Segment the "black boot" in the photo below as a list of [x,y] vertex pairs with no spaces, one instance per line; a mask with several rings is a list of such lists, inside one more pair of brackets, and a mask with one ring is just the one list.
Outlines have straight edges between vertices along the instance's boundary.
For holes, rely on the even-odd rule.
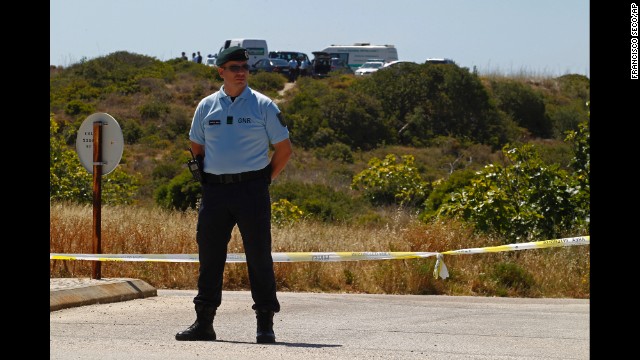
[[273,330],[273,321],[274,311],[264,310],[256,310],[257,328],[257,343],[275,343],[275,334]]
[[216,313],[216,308],[209,306],[200,304],[196,304],[195,307],[197,318],[195,322],[190,327],[183,331],[178,332],[175,336],[176,340],[181,341],[211,341],[216,340],[216,335],[212,324]]

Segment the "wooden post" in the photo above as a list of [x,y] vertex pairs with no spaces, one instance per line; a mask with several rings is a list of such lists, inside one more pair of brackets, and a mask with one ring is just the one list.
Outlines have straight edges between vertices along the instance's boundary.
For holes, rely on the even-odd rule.
[[[94,227],[93,232],[93,254],[101,254],[101,189],[102,165],[102,143],[101,145],[102,135],[101,131],[103,123],[100,121],[95,121],[93,124],[93,223]],[[101,280],[101,262],[96,260],[92,264],[92,279]]]

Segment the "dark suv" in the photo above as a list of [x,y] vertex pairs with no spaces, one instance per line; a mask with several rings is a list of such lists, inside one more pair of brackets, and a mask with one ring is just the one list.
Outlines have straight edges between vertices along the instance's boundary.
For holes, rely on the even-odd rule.
[[311,63],[311,73],[314,78],[319,78],[328,77],[330,72],[334,72],[350,74],[354,73],[352,69],[341,59],[337,58],[332,58],[330,54],[326,52],[316,51],[318,52],[313,52],[314,58]]

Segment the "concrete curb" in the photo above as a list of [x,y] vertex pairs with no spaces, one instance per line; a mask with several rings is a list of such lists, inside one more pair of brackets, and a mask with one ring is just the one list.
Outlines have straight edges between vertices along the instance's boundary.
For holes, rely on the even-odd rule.
[[157,290],[142,280],[136,279],[120,278],[122,279],[87,280],[79,284],[77,282],[71,287],[64,288],[64,286],[55,289],[53,285],[50,289],[50,312],[67,308],[95,304],[116,302],[149,297],[153,296],[157,296]]

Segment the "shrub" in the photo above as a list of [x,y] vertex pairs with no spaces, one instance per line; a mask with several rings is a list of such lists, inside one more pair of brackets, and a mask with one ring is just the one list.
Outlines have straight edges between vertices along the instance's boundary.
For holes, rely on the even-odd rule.
[[423,202],[426,196],[427,184],[422,179],[417,168],[414,164],[414,156],[410,155],[402,155],[402,163],[398,163],[396,155],[390,153],[382,160],[375,157],[368,162],[368,168],[354,176],[351,187],[355,190],[363,190],[364,196],[376,205],[395,204],[410,206],[414,206]]
[[250,87],[260,92],[265,93],[273,93],[283,89],[287,81],[288,81],[286,77],[281,74],[275,73],[260,72],[254,75],[249,76],[248,83]]
[[295,204],[302,210],[306,217],[312,218],[327,222],[338,221],[351,221],[355,214],[361,213],[367,210],[366,206],[360,201],[344,193],[335,190],[328,186],[319,184],[308,184],[288,181],[290,182],[279,182],[271,185],[271,198],[272,202],[277,202],[283,199]]
[[285,199],[278,199],[280,200],[271,203],[271,213],[272,225],[279,226],[292,225],[296,222],[304,218],[304,212],[298,207]]
[[123,121],[121,125],[123,134],[123,137],[126,144],[133,144],[137,143],[143,134],[143,130],[138,120],[129,120],[127,121]]
[[153,179],[172,179],[181,172],[181,165],[174,163],[162,163],[157,165],[156,165],[152,171],[152,175]]
[[510,292],[524,293],[525,296],[534,285],[535,283],[532,275],[519,265],[514,263],[498,263],[493,268],[489,275],[489,278],[495,281],[498,286],[496,293],[502,296],[508,296]]
[[526,128],[533,136],[544,138],[549,138],[553,134],[552,123],[547,114],[546,115],[545,104],[542,95],[534,90],[528,85],[516,80],[491,80],[491,87],[499,109],[503,111],[507,114],[521,127]]
[[159,186],[156,190],[154,196],[156,204],[163,208],[184,211],[188,209],[196,209],[201,196],[201,184],[196,182],[188,169],[184,169],[179,175],[174,178],[167,184]]
[[574,171],[572,178],[572,187],[575,191],[572,201],[576,209],[576,223],[590,227],[590,134],[588,122],[582,122],[579,126],[577,131],[569,132],[566,139],[568,142],[572,143],[574,151],[574,156],[571,161],[570,165]]
[[549,165],[544,163],[530,144],[516,148],[504,147],[503,152],[510,165],[504,166],[493,164],[488,165],[471,180],[471,184],[452,194],[451,198],[440,206],[438,216],[460,217],[474,223],[479,231],[503,235],[505,239],[514,238],[518,242],[554,238],[564,231],[572,229],[576,223],[576,215],[580,213],[573,202],[577,190],[571,185],[569,175],[556,164]]
[[87,116],[95,112],[95,106],[85,101],[79,100],[72,100],[67,103],[65,110],[65,114],[73,116]]
[[424,146],[433,138],[441,135],[470,140],[480,143],[488,144],[498,149],[510,139],[511,123],[497,111],[486,88],[475,74],[470,73],[467,68],[461,68],[455,65],[435,66],[429,63],[416,66],[405,67],[400,71],[378,71],[371,76],[354,83],[354,91],[365,93],[379,104],[381,110],[379,118],[391,129],[394,139],[386,142],[414,146]]
[[422,216],[424,220],[429,217],[436,214],[441,204],[446,201],[447,197],[449,197],[451,192],[459,191],[470,184],[471,180],[476,176],[476,172],[472,170],[460,170],[452,173],[448,178],[435,181],[432,185],[433,188],[424,204],[425,208],[425,212]]
[[335,143],[329,144],[322,148],[315,151],[316,155],[321,158],[326,158],[326,159],[339,161],[343,163],[348,163],[350,164],[354,162],[353,154],[349,146],[345,144],[337,142]]
[[147,119],[158,119],[165,114],[169,113],[169,106],[165,103],[160,102],[156,101],[152,101],[141,106],[139,110],[140,117],[144,120]]

